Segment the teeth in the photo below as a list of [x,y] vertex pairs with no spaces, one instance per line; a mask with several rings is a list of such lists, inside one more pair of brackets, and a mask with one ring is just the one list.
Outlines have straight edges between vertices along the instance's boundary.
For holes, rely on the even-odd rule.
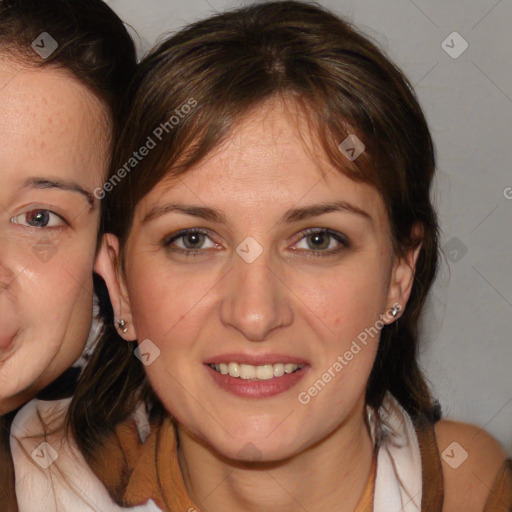
[[301,368],[305,365],[289,363],[266,364],[258,366],[244,364],[240,364],[233,362],[228,363],[210,364],[212,368],[224,375],[228,374],[232,377],[239,378],[246,380],[253,379],[264,380],[268,380],[276,377],[280,377],[286,374],[292,373]]
[[230,362],[228,365],[228,372],[230,376],[235,377],[240,377],[240,365],[236,363]]
[[279,363],[273,365],[273,373],[274,377],[280,377],[284,375],[285,371],[285,365],[281,363]]
[[245,379],[243,380],[252,379],[256,377],[256,369],[255,367],[251,365],[241,364],[240,367],[240,378]]
[[267,364],[268,365],[258,366],[256,368],[256,378],[260,379],[261,380],[267,380],[273,378],[273,365]]
[[285,364],[284,369],[285,373],[292,373],[297,367],[297,365],[291,364]]

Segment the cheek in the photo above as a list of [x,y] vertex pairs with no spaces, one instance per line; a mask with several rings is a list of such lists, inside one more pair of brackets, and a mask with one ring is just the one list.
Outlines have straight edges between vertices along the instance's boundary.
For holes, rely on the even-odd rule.
[[[314,407],[327,412],[335,405],[341,413],[363,392],[376,356],[381,330],[384,325],[381,320],[386,298],[385,290],[386,272],[385,267],[375,258],[367,260],[360,258],[358,264],[342,265],[325,275],[295,283],[294,288],[299,299],[296,303],[297,309],[318,337],[318,348],[316,352],[316,364],[310,377],[301,387],[298,399],[301,406],[314,402]],[[334,423],[340,419],[338,416],[331,418]]]
[[82,244],[75,244],[71,246],[62,246],[57,249],[54,256],[49,262],[40,264],[34,265],[33,281],[37,281],[38,287],[45,289],[46,293],[41,290],[40,299],[44,297],[45,307],[59,309],[69,312],[75,302],[81,302],[88,299],[92,294],[92,280],[94,256],[93,248]]
[[316,324],[322,324],[324,330],[329,337],[336,336],[346,341],[359,333],[363,329],[374,324],[383,310],[386,298],[385,289],[385,273],[379,265],[368,265],[354,266],[345,265],[326,273],[306,279],[296,280],[292,285],[293,289],[299,300],[297,304],[303,309],[303,314]]
[[192,339],[195,331],[200,329],[201,322],[204,322],[203,314],[208,307],[210,298],[215,294],[210,292],[218,278],[214,271],[207,273],[191,273],[175,271],[171,272],[160,264],[140,261],[127,262],[127,289],[130,300],[131,312],[138,339],[150,338],[158,345],[165,345],[172,341]]
[[93,290],[92,276],[94,252],[93,238],[85,235],[82,240],[68,240],[60,245],[50,246],[51,252],[37,255],[32,251],[26,251],[26,265],[24,271],[19,275],[15,296],[16,309],[22,324],[28,329],[37,331],[38,346],[71,343],[79,344],[81,339],[86,339],[90,328]]
[[57,254],[47,262],[32,262],[13,284],[8,304],[12,327],[19,333],[14,340],[14,350],[0,369],[1,396],[13,396],[37,382],[46,385],[77,359],[83,349],[90,330],[92,311],[92,255],[89,260],[83,257],[72,260]]

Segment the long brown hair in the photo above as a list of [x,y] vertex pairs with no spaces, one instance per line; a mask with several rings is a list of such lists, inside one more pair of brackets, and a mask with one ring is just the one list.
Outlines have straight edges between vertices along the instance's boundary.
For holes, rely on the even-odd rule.
[[[435,167],[434,147],[426,121],[410,84],[401,71],[391,63],[377,46],[340,17],[317,5],[294,1],[270,1],[219,14],[186,27],[162,43],[143,60],[127,97],[130,107],[128,119],[116,148],[110,179],[101,191],[106,207],[103,229],[120,238],[122,260],[136,205],[163,177],[185,173],[221,144],[250,109],[277,95],[291,97],[306,113],[333,165],[351,178],[374,186],[383,196],[391,226],[394,251],[398,255],[422,242],[408,306],[398,320],[382,329],[378,354],[367,385],[366,402],[379,408],[388,389],[416,421],[435,421],[440,415],[417,362],[418,326],[421,311],[438,267],[438,223],[429,195]],[[107,302],[103,307],[105,326],[100,340],[71,404],[69,426],[84,454],[89,457],[105,435],[131,414],[139,400],[145,401],[152,416],[161,418],[166,413],[151,390],[141,363],[133,354],[133,348],[118,336],[114,328],[111,308]],[[337,147],[349,134],[355,134],[366,146],[364,153],[351,163]],[[142,160],[132,161],[133,153],[151,140],[156,144]],[[412,226],[420,222],[424,231],[422,240],[412,238]]]

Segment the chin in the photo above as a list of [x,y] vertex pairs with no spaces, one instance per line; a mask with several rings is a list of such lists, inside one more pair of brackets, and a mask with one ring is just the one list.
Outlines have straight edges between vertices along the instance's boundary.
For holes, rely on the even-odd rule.
[[223,431],[217,439],[213,438],[210,430],[208,438],[203,438],[203,442],[211,448],[214,452],[222,457],[232,461],[243,462],[275,462],[287,459],[297,454],[301,449],[301,440],[295,439],[289,435],[281,433],[279,435],[263,436],[259,433],[255,433],[243,435],[232,433],[233,437]]
[[256,440],[251,441],[247,439],[234,443],[231,441],[230,446],[221,446],[215,451],[222,456],[235,462],[244,463],[268,463],[281,461],[292,457],[296,452],[290,447],[279,446],[274,443],[270,443]]

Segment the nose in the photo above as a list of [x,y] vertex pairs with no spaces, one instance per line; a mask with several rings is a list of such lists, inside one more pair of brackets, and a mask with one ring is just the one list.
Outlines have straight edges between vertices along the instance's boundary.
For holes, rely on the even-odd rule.
[[289,326],[293,321],[293,311],[289,301],[290,293],[284,282],[283,276],[279,276],[278,272],[270,267],[267,256],[264,252],[255,262],[248,263],[235,254],[234,261],[234,267],[226,277],[224,285],[224,295],[220,310],[221,320],[224,325],[234,328],[243,334],[245,338],[251,341],[263,341],[268,339],[269,333],[276,329]]

